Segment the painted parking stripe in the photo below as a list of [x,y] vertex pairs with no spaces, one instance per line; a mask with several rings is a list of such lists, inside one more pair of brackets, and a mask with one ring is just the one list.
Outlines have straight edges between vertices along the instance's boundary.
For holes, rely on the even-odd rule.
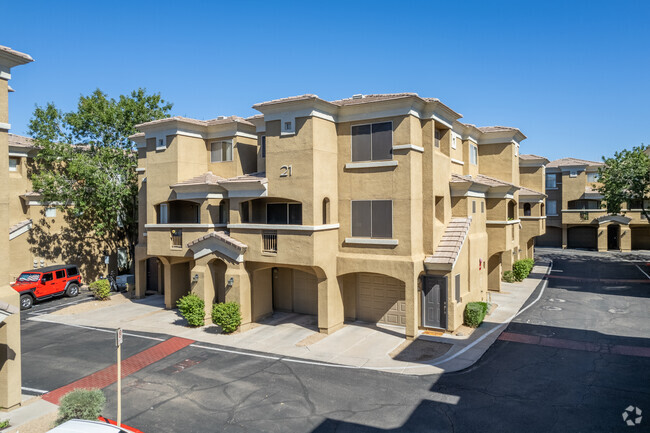
[[[126,359],[121,363],[122,367],[121,377],[124,378],[194,343],[195,341],[179,337],[173,337]],[[50,403],[58,404],[61,397],[72,390],[80,388],[104,388],[116,382],[117,380],[117,365],[115,364],[87,376],[72,383],[47,393],[42,398]]]
[[642,268],[635,264],[636,267],[649,279],[650,279],[650,275],[647,274]]
[[33,388],[25,387],[21,387],[22,390],[25,391],[40,394],[45,394],[49,391],[37,389]]
[[[548,278],[551,279],[563,280],[586,281],[592,282],[615,283],[647,283],[646,279],[615,279],[597,278],[579,277],[559,275],[549,275]],[[643,273],[647,276],[645,272]]]
[[603,343],[593,343],[566,339],[543,337],[531,335],[508,332],[504,332],[499,336],[499,340],[513,342],[557,348],[601,353],[608,354],[615,354],[629,356],[650,357],[650,347],[646,347],[619,345],[611,345]]

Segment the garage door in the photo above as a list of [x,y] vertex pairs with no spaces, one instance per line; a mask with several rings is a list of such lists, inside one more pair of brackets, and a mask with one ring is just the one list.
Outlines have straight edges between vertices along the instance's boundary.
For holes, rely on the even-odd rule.
[[546,226],[546,233],[543,235],[535,238],[535,245],[542,247],[558,247],[558,248],[562,246],[562,229],[558,227]]
[[650,250],[650,227],[631,227],[631,248],[637,250]]
[[357,291],[358,295],[357,304],[357,318],[360,320],[375,323],[382,323],[402,326],[406,326],[405,286],[403,282],[395,279],[377,274],[359,274],[357,282]]
[[597,229],[594,227],[570,227],[567,232],[567,247],[570,248],[597,249]]
[[316,315],[318,314],[318,298],[317,279],[315,275],[293,269],[293,311],[298,313]]

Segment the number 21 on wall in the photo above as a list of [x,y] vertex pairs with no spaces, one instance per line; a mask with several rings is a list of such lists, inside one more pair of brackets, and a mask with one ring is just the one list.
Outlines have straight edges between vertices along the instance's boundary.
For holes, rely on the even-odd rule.
[[292,165],[283,165],[282,164],[281,169],[280,177],[288,177],[292,176]]

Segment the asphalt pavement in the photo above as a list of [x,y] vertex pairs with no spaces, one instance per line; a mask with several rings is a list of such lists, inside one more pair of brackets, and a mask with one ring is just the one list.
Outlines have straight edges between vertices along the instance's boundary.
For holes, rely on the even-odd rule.
[[[267,358],[261,353],[247,355],[229,353],[208,344],[192,344],[123,378],[123,421],[146,432],[295,432],[474,431],[486,432],[649,431],[650,420],[644,419],[630,428],[622,417],[629,405],[650,413],[650,282],[647,256],[629,256],[554,250],[539,251],[538,260],[554,260],[547,286],[542,284],[531,296],[524,311],[474,366],[460,372],[426,376],[412,376]],[[99,330],[23,320],[23,386],[48,392],[95,372],[115,362],[114,334]],[[125,337],[124,359],[153,347],[169,336],[143,333]],[[108,399],[105,415],[115,417],[115,384],[103,388]]]

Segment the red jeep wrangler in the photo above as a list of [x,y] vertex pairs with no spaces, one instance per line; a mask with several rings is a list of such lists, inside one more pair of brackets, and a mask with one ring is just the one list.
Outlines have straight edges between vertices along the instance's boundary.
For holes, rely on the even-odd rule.
[[76,265],[56,265],[23,272],[12,286],[13,289],[20,293],[20,302],[21,310],[25,310],[31,308],[35,300],[42,300],[65,294],[70,297],[78,296],[81,283],[81,276]]

